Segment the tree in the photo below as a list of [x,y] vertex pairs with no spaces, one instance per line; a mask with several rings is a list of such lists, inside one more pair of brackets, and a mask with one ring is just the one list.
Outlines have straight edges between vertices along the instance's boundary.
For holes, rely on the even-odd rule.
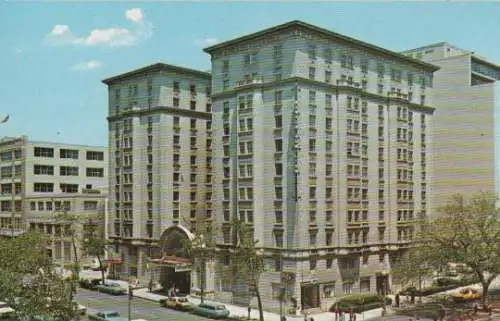
[[105,284],[105,270],[103,262],[105,252],[107,248],[108,243],[105,237],[104,224],[104,220],[101,214],[100,214],[95,217],[91,217],[87,218],[83,225],[83,237],[82,248],[84,255],[96,257],[98,261],[102,279],[102,284]]
[[67,225],[69,228],[68,232],[71,239],[73,254],[73,263],[71,268],[73,281],[79,280],[79,273],[81,268],[79,263],[78,250],[79,245],[77,241],[81,239],[81,235],[78,234],[78,227],[81,223],[81,218],[77,215],[69,214],[67,208],[64,208],[63,212],[56,215],[56,219],[57,221]]
[[259,289],[259,281],[261,273],[264,272],[264,262],[262,253],[256,246],[258,241],[254,240],[253,228],[240,220],[233,220],[232,226],[236,243],[233,249],[231,257],[231,261],[233,265],[233,270],[246,278],[249,286],[249,290],[255,294],[257,301],[260,321],[264,321],[262,302]]
[[434,219],[428,220],[420,236],[419,242],[415,250],[421,252],[424,259],[423,263],[434,265],[439,264],[444,265],[450,262],[462,263],[469,267],[478,278],[482,286],[482,296],[483,304],[487,304],[488,290],[491,283],[500,273],[500,222],[496,205],[497,198],[492,194],[481,192],[468,199],[461,195],[454,195],[447,204],[439,210],[443,214]]
[[75,313],[71,297],[71,289],[61,276],[55,272],[52,260],[47,254],[47,248],[50,244],[50,239],[46,236],[36,232],[29,232],[24,235],[11,239],[0,239],[0,250],[2,254],[0,258],[0,297],[15,309],[16,318],[31,320],[38,316],[46,315],[58,320],[65,321],[75,318]]
[[395,280],[399,281],[402,286],[414,286],[420,290],[422,287],[422,282],[424,278],[432,275],[437,266],[428,263],[432,262],[436,263],[426,256],[426,253],[420,251],[419,246],[411,248],[405,253],[401,259],[393,268],[393,276]]

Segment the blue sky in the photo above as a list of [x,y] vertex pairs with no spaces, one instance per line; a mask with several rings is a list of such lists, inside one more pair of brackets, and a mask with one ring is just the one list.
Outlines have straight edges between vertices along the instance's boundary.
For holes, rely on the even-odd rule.
[[201,49],[217,41],[223,41],[291,20],[298,19],[392,50],[399,51],[445,40],[464,49],[470,50],[500,64],[500,3],[448,2],[368,2],[364,3],[316,2],[185,2],[79,2],[0,2],[0,116],[11,114],[9,122],[0,126],[0,136],[29,135],[30,139],[101,145],[107,145],[107,99],[106,88],[100,81],[105,78],[128,70],[160,61],[205,70],[210,69],[210,59]]

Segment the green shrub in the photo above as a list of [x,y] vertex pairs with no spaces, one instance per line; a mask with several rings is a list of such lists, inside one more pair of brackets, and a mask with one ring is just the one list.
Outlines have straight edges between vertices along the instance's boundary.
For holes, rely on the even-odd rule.
[[458,280],[447,278],[439,278],[434,281],[434,284],[440,287],[452,285],[459,285],[461,284],[460,280]]
[[[374,309],[379,308],[383,306],[383,296],[375,294],[369,293],[363,294],[354,294],[346,296],[340,298],[339,301],[330,308],[331,313],[335,311],[336,306],[343,311],[347,311],[350,307],[354,313],[359,313],[365,311]],[[391,298],[386,297],[386,305],[391,305],[392,303]]]

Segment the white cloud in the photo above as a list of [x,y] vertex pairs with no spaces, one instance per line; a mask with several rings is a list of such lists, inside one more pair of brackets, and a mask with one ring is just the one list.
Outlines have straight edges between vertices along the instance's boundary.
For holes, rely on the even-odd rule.
[[144,16],[142,11],[139,7],[125,11],[125,17],[134,23],[134,27],[130,29],[119,27],[114,27],[102,29],[94,29],[86,36],[77,36],[73,33],[68,25],[55,25],[45,39],[47,43],[56,45],[61,44],[68,44],[84,46],[96,46],[100,45],[112,47],[127,46],[132,46],[152,36],[153,26],[150,22],[144,22]]
[[132,9],[126,10],[125,14],[126,18],[130,20],[135,23],[142,22],[143,18],[143,14],[141,9],[139,8],[134,8]]
[[216,44],[220,41],[217,38],[210,37],[203,39],[199,39],[195,40],[194,44],[196,45],[203,46],[211,46]]
[[102,63],[96,60],[91,60],[89,61],[83,62],[77,63],[79,64],[74,65],[72,69],[76,71],[88,71],[96,69],[101,67],[102,65]]

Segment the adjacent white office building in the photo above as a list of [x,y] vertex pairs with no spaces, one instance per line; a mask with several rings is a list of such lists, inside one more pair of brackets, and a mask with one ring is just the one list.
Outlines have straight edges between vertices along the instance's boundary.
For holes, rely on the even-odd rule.
[[404,54],[433,64],[441,68],[434,74],[434,104],[437,108],[434,117],[434,169],[432,202],[435,207],[433,212],[437,213],[440,206],[444,205],[453,194],[460,193],[466,196],[482,191],[492,192],[498,195],[500,178],[499,146],[497,140],[500,135],[499,129],[500,109],[500,66],[473,52],[461,49],[444,42],[405,51]]
[[74,256],[70,232],[73,228],[68,220],[61,219],[63,212],[71,216],[85,218],[91,214],[96,215],[103,210],[106,196],[107,183],[107,148],[103,147],[66,144],[54,142],[42,142],[29,140],[25,135],[20,137],[5,137],[0,140],[0,233],[5,236],[16,236],[22,234],[29,228],[35,228],[54,237],[53,245],[48,251],[56,263],[63,265],[72,261]]

